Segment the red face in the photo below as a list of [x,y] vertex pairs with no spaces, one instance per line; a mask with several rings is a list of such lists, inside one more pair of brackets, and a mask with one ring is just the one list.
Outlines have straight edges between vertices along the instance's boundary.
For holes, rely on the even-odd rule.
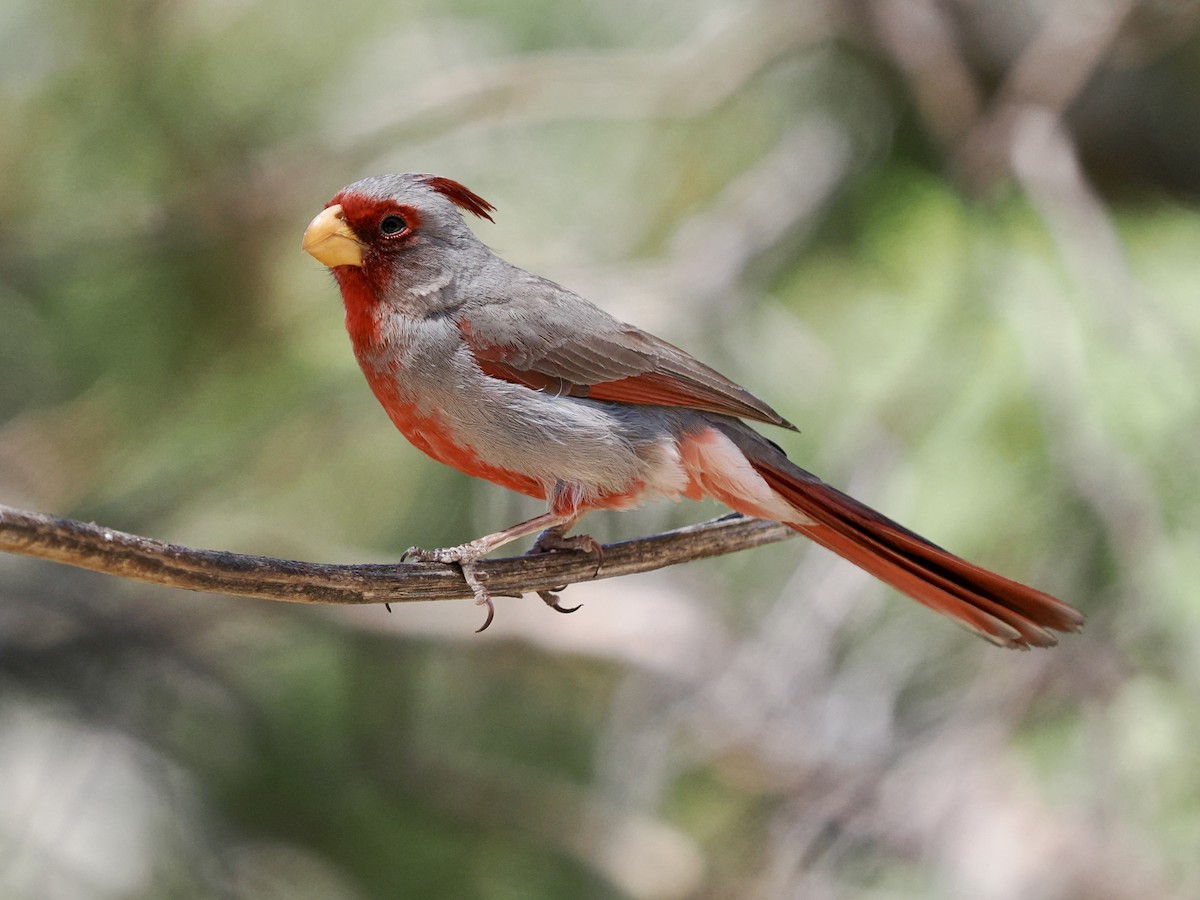
[[[349,265],[368,269],[367,279],[377,283],[392,268],[388,263],[420,234],[423,220],[421,212],[413,203],[404,203],[360,189],[361,182],[341,191],[310,224],[305,234],[303,248],[333,270]],[[447,199],[460,208],[475,215],[491,220],[492,205],[459,183],[450,179],[434,176],[417,176],[417,184]]]

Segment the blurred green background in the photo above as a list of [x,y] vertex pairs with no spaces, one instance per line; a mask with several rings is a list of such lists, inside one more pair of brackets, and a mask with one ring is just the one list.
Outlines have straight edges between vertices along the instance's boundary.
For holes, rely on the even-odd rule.
[[[1200,4],[1162,0],[981,0],[484,2],[5,0],[0,26],[0,502],[199,546],[325,561],[390,561],[407,546],[457,543],[533,514],[533,504],[429,462],[394,432],[354,365],[333,280],[298,248],[304,225],[343,184],[378,171],[427,171],[459,179],[497,205],[497,225],[473,224],[500,254],[687,348],[752,389],[804,430],[783,440],[794,459],[955,551],[1076,603],[1090,623],[1051,652],[1000,652],[800,541],[567,592],[581,612],[557,617],[535,597],[502,601],[490,631],[468,601],[326,610],[157,589],[21,558],[0,557],[0,896],[7,898],[1095,898],[1200,897],[1200,454]],[[713,516],[717,507],[667,503],[586,523],[603,540]]]

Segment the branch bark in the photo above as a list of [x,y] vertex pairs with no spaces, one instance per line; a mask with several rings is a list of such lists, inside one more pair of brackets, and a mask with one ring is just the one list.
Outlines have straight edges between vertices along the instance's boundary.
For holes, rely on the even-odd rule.
[[[469,598],[472,594],[456,567],[434,563],[396,563],[346,565],[305,562],[186,547],[74,520],[0,506],[0,551],[33,557],[139,581],[198,591],[303,603],[354,604]],[[554,552],[532,556],[480,561],[476,572],[495,596],[514,596],[533,591],[554,589],[573,583],[649,571],[684,562],[717,556],[784,540],[796,533],[780,523],[737,517],[726,517],[656,535],[606,545],[599,571],[594,556],[580,552]]]

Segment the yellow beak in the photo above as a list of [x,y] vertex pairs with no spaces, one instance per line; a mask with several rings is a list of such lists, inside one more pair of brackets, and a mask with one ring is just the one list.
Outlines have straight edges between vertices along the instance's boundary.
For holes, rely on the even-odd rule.
[[355,234],[345,222],[343,210],[340,205],[333,205],[324,210],[314,218],[305,231],[301,248],[329,268],[345,265],[363,266],[363,246]]

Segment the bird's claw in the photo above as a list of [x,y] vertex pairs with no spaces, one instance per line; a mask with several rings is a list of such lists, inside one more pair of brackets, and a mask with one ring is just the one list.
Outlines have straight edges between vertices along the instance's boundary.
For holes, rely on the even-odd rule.
[[[603,561],[603,547],[596,539],[587,534],[567,536],[563,533],[564,526],[545,529],[539,534],[533,545],[526,555],[532,555],[557,551],[575,551],[591,553],[596,556],[596,566],[592,575],[594,579],[599,572]],[[536,592],[546,605],[561,613],[572,613],[581,608],[582,604],[571,607],[561,607],[561,598],[552,590],[542,590]]]
[[479,542],[474,541],[452,547],[429,550],[417,547],[411,547],[402,554],[401,561],[435,562],[459,566],[466,583],[473,593],[476,604],[487,608],[486,620],[475,632],[480,633],[488,628],[494,619],[495,611],[494,603],[490,594],[474,565],[477,558],[487,551]]
[[557,594],[549,590],[541,590],[536,592],[546,605],[558,612],[566,614],[572,613],[581,608],[582,604],[567,608],[560,605],[561,599]]

